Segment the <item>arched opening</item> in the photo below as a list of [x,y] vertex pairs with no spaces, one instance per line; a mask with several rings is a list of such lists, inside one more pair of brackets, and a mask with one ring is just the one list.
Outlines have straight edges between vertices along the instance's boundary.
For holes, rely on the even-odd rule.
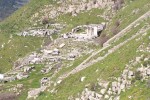
[[101,30],[97,32],[98,37],[100,37],[100,36],[102,32],[102,30]]

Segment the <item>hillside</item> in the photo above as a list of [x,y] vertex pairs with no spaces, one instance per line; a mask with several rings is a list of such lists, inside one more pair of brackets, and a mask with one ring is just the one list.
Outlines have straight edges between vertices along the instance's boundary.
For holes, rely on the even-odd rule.
[[131,100],[150,100],[150,9],[149,11],[150,4],[150,0],[74,0],[30,0],[28,3],[19,9],[10,16],[0,23],[0,100],[55,100]]

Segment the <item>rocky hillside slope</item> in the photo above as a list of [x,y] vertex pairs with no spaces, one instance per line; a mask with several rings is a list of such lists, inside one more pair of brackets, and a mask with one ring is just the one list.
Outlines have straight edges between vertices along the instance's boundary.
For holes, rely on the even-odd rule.
[[149,11],[150,4],[149,0],[123,0],[40,0],[31,0],[28,4],[24,6],[2,22],[0,24],[0,99],[8,100],[34,100],[99,100],[149,100],[150,96],[150,9]]

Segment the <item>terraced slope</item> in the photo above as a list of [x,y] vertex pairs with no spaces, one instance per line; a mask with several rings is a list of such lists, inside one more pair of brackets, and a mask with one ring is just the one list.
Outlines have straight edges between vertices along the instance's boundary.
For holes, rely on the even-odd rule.
[[[95,3],[96,2],[88,1],[92,3],[86,6],[92,9],[84,10],[78,11],[78,6],[85,5],[79,1],[66,1],[65,3],[60,1],[46,0],[41,1],[37,0],[32,0],[29,4],[20,9],[20,10],[0,24],[2,41],[0,39],[1,49],[0,53],[3,59],[0,59],[0,64],[1,72],[5,72],[5,83],[0,85],[0,93],[6,93],[11,92],[15,93],[15,97],[21,100],[31,99],[42,100],[104,100],[102,99],[111,100],[126,100],[130,99],[137,100],[146,100],[150,98],[150,57],[150,12],[149,8],[150,4],[150,0],[130,0],[126,0],[122,5],[123,7],[116,11],[110,9],[111,1],[107,0],[107,2],[102,3],[99,9]],[[97,41],[92,39],[86,40],[65,37],[66,34],[70,34],[71,30],[78,25],[91,24],[99,24],[103,22],[106,23],[106,28],[97,39],[110,38],[101,46]],[[10,35],[9,33],[18,33],[35,34],[42,30],[49,30],[53,29],[53,25],[59,26],[60,25],[65,26],[62,28],[58,27],[54,28],[60,30],[57,34],[53,34],[44,38],[37,35],[25,36]],[[46,23],[48,18],[49,24],[43,26],[41,19],[45,17]],[[72,7],[77,6],[75,12],[69,12],[70,10],[66,9],[68,7]],[[113,29],[117,22],[117,25],[115,35]],[[18,15],[23,15],[17,19],[14,23],[14,20]],[[67,10],[62,13],[62,8]],[[56,8],[58,12],[53,12]],[[13,66],[12,70],[8,71]],[[101,7],[104,3],[105,6]],[[46,15],[50,15],[47,18]],[[31,5],[33,5],[31,9]],[[22,12],[26,11],[26,13]],[[6,57],[8,61],[7,63]],[[25,31],[30,30],[32,31]]]
[[[111,42],[114,41],[116,40],[114,39],[119,39],[120,37],[124,35],[124,33],[128,31],[139,22],[143,20],[148,18],[150,15],[150,11],[149,11],[143,15],[128,26],[116,35],[110,39],[105,43],[104,42],[104,47],[98,51],[94,53],[89,57],[85,60],[78,66],[73,70],[70,72],[60,77],[60,79],[63,79],[67,77],[72,74],[74,74],[82,70],[83,70],[89,66],[95,63],[104,59],[110,54],[114,52],[114,51],[118,49],[126,43],[131,40],[135,38],[135,37],[144,33],[144,30],[146,33],[147,29],[144,29],[142,33],[141,34],[139,33],[134,35],[130,38],[123,42],[117,45],[116,45],[112,48],[108,50],[109,52],[105,55],[102,57],[100,57],[93,61],[91,61],[92,63],[88,62],[92,57],[96,55],[102,51],[108,48],[109,47],[110,47]],[[85,64],[87,62],[89,63]]]

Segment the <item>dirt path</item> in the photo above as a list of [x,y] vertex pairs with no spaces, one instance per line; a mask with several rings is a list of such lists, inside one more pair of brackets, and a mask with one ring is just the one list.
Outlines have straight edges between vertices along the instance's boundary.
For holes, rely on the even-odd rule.
[[87,65],[86,62],[88,61],[93,57],[100,53],[102,51],[111,46],[110,44],[116,39],[120,38],[120,37],[128,31],[135,25],[140,21],[141,21],[149,17],[150,17],[150,11],[149,11],[143,15],[133,22],[128,26],[116,35],[110,39],[105,43],[103,48],[98,51],[94,53],[89,57],[85,60],[78,66],[76,68],[69,72],[64,74],[57,79],[61,79],[61,80],[66,78],[72,74],[74,74],[90,66],[95,63],[104,59],[109,55],[118,49],[126,43],[133,39],[139,35],[143,33],[138,33],[132,36],[132,37],[121,43],[116,46],[115,46],[109,50],[107,51],[109,51],[105,56],[101,57],[97,58],[99,59],[93,60],[91,63],[90,61]]

